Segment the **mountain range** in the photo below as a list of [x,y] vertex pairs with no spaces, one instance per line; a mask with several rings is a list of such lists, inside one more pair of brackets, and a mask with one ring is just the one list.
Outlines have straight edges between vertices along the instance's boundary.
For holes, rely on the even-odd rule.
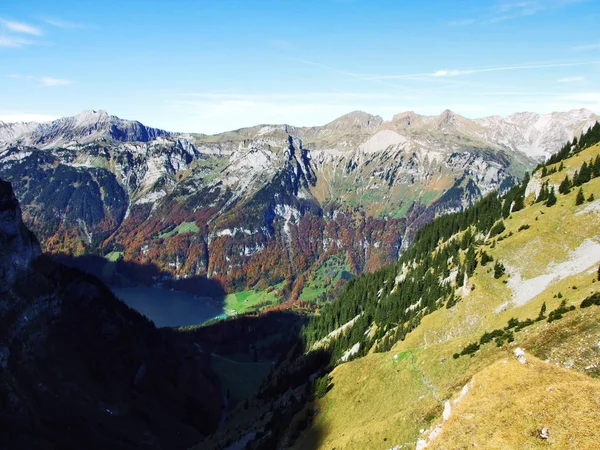
[[[276,288],[280,298],[308,300],[330,288],[345,273],[357,275],[395,261],[420,226],[441,214],[461,210],[492,190],[505,191],[543,159],[596,122],[599,117],[584,109],[544,115],[525,113],[471,120],[449,111],[430,117],[409,112],[396,115],[389,121],[357,110],[323,126],[260,125],[211,136],[168,132],[109,115],[104,111],[92,111],[46,123],[0,124],[0,176],[11,181],[22,206],[25,223],[38,235],[46,252],[78,256],[91,254],[153,266],[172,277],[202,276],[218,280],[229,290]],[[335,267],[326,278],[317,273],[326,264]]]

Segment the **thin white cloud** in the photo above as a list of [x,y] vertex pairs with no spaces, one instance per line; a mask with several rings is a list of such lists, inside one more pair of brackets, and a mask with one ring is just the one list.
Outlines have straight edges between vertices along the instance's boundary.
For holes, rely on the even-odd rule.
[[388,75],[363,78],[371,80],[384,79],[400,79],[423,78],[431,77],[435,78],[452,77],[464,75],[503,71],[526,70],[530,70],[550,68],[569,67],[600,65],[600,61],[588,61],[586,62],[555,63],[520,65],[503,66],[472,69],[444,69],[438,70],[432,73],[418,73],[408,74]]
[[42,77],[40,81],[45,86],[51,87],[60,86],[66,86],[72,84],[71,80],[55,78],[51,77]]
[[17,112],[13,111],[7,112],[0,112],[0,121],[5,123],[24,122],[46,122],[58,119],[61,116],[32,113]]
[[547,68],[569,67],[580,66],[595,65],[600,64],[600,61],[593,61],[591,62],[567,63],[558,63],[540,64],[524,65],[506,66],[487,68],[459,70],[438,70],[432,75],[435,77],[452,76],[467,75],[479,73],[503,71],[522,70],[527,70]]
[[453,70],[438,70],[432,74],[432,76],[437,77],[456,76],[464,74],[465,74],[469,71]]
[[77,23],[63,20],[59,18],[53,17],[44,17],[42,20],[46,23],[50,25],[58,28],[69,29],[81,28],[84,26],[81,24]]
[[34,44],[34,42],[19,37],[6,35],[0,35],[0,47],[19,48],[28,45]]
[[72,84],[72,80],[50,77],[40,77],[40,78],[30,75],[24,75],[13,73],[5,75],[7,78],[16,79],[20,79],[29,80],[33,82],[41,84],[45,86],[51,87],[60,86],[67,86]]
[[21,22],[12,21],[0,18],[0,24],[5,28],[13,32],[33,35],[37,36],[41,36],[43,34],[41,29],[32,25]]
[[561,78],[557,80],[560,83],[574,83],[581,82],[586,80],[585,77],[581,76],[570,76],[572,77],[567,77]]

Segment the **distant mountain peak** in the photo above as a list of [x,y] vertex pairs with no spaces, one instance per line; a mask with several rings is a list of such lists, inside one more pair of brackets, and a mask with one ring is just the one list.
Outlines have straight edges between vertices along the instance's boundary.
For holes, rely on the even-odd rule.
[[110,115],[104,110],[85,110],[74,116],[64,117],[47,123],[31,123],[4,124],[0,129],[0,147],[4,143],[17,144],[29,146],[38,146],[42,148],[64,147],[92,142],[101,139],[118,142],[148,142],[162,136],[170,136],[172,133],[160,129],[148,127],[137,121],[122,119],[116,116]]
[[408,126],[414,125],[415,119],[420,118],[421,116],[413,111],[405,111],[407,112],[400,113],[393,116],[392,121],[394,123],[399,123],[404,124]]
[[78,119],[83,120],[91,119],[92,120],[96,120],[102,118],[107,118],[111,117],[105,110],[101,109],[99,110],[85,110],[74,116]]
[[441,125],[454,123],[459,119],[464,119],[463,117],[457,114],[449,109],[445,109],[438,117],[438,124]]
[[383,119],[377,115],[373,115],[363,111],[355,110],[342,116],[327,124],[324,128],[334,129],[338,130],[345,129],[359,129],[368,128],[375,129],[383,123]]
[[449,109],[445,109],[436,119],[436,123],[437,129],[441,130],[447,127],[465,126],[474,125],[474,122],[454,112]]

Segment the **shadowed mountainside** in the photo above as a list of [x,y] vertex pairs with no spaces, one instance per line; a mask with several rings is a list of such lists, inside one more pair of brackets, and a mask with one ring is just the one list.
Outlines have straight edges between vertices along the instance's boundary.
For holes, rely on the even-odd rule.
[[21,221],[18,205],[9,183],[0,180],[0,256],[3,269],[0,280],[0,429],[11,429],[10,435],[3,433],[3,448],[47,449],[104,448],[126,449],[135,448],[187,448],[215,429],[221,413],[221,395],[218,381],[209,369],[210,355],[201,351],[187,335],[166,330],[158,330],[149,321],[117,299],[98,279],[79,270],[63,266],[40,254],[38,244]]

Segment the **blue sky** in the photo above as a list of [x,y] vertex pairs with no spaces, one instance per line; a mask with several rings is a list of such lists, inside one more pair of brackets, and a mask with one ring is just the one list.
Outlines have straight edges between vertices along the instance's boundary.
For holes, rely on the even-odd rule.
[[395,0],[271,0],[127,1],[3,0],[0,6],[0,121],[46,120],[90,109],[106,109],[109,113],[173,131],[216,132],[264,123],[323,124],[351,110],[363,110],[386,118],[409,109],[424,114],[438,114],[447,108],[470,118],[521,111],[546,112],[584,107],[600,113],[600,0],[415,1]]

